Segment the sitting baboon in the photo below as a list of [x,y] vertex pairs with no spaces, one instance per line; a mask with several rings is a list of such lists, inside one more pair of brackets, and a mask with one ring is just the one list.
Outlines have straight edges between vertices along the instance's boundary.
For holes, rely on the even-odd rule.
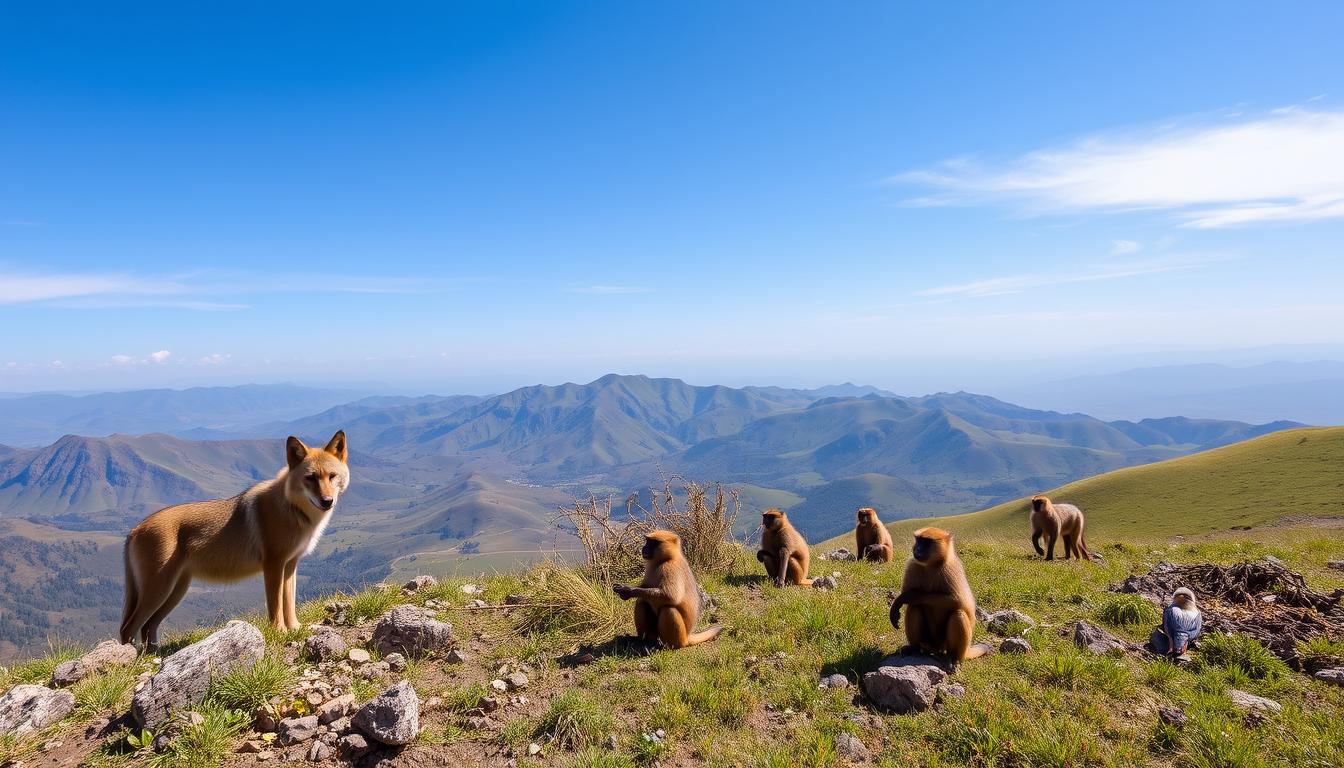
[[893,543],[890,533],[878,518],[875,509],[866,507],[857,510],[856,529],[856,546],[855,559],[884,563],[889,562],[893,557]]
[[640,638],[648,641],[659,640],[669,648],[677,649],[716,639],[723,627],[713,626],[701,632],[691,634],[699,617],[701,599],[699,589],[690,566],[683,554],[679,537],[670,531],[660,530],[648,534],[642,552],[647,565],[644,577],[638,588],[618,583],[612,589],[622,600],[635,599],[634,618],[636,633]]
[[763,529],[761,547],[757,554],[758,560],[764,564],[767,572],[778,588],[790,583],[808,587],[813,583],[807,576],[810,557],[807,541],[788,521],[783,511],[776,508],[769,508],[762,515]]
[[925,652],[946,655],[954,669],[964,660],[984,655],[988,647],[981,645],[972,646],[971,641],[976,621],[975,601],[960,560],[956,553],[951,534],[940,529],[929,527],[914,532],[915,543],[903,577],[901,592],[890,607],[890,621],[894,627],[899,627],[901,607],[906,605],[905,632],[908,644],[902,651],[909,653]]

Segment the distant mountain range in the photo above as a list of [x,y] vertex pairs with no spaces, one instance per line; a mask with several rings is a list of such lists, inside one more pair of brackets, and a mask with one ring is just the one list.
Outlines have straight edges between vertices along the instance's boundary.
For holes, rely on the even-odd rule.
[[[72,422],[155,428],[166,421],[234,439],[191,439],[165,434],[63,436],[40,448],[0,447],[0,531],[9,551],[0,554],[0,572],[27,573],[31,580],[10,586],[29,601],[53,594],[45,617],[51,626],[80,626],[81,609],[44,577],[37,552],[50,542],[60,542],[64,575],[96,586],[119,582],[119,558],[106,553],[135,521],[163,505],[233,494],[280,469],[286,434],[318,442],[343,427],[350,438],[354,482],[317,554],[301,569],[301,588],[310,594],[414,571],[504,568],[574,544],[552,521],[556,507],[590,491],[623,497],[651,486],[662,473],[739,486],[749,513],[768,504],[785,505],[805,535],[817,540],[848,530],[855,506],[875,505],[885,520],[964,512],[1115,468],[1165,459],[1295,426],[1282,421],[1260,425],[1180,417],[1108,422],[1085,415],[1024,408],[983,395],[950,393],[908,398],[853,384],[810,390],[764,387],[694,386],[679,380],[610,375],[586,384],[528,387],[492,397],[366,397],[332,404],[334,393],[283,386],[147,392],[73,398],[99,408],[33,409],[17,431],[0,419],[0,435],[35,434]],[[197,619],[238,593],[227,590],[194,593]],[[296,397],[309,403],[309,411],[286,420],[260,417],[297,409]],[[0,614],[16,608],[0,590]],[[214,414],[205,402],[213,396],[222,405]]]
[[1245,366],[1209,364],[1151,367],[1100,375],[1083,376],[1037,385],[1005,388],[1001,394],[1012,400],[1083,412],[1110,419],[1174,415],[1254,421],[1291,420],[1316,425],[1344,425],[1344,362],[1320,361],[1316,362],[1275,362]]

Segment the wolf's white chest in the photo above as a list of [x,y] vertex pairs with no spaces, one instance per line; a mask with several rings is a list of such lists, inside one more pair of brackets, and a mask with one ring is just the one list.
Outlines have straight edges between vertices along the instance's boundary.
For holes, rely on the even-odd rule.
[[303,551],[303,555],[306,556],[314,551],[325,529],[331,518],[331,513],[327,512],[317,522]]

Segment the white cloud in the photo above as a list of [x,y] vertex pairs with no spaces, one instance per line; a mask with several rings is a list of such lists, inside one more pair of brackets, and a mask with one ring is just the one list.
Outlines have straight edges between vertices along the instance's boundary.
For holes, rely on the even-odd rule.
[[997,277],[964,283],[924,289],[916,292],[917,296],[978,298],[1022,293],[1035,288],[1060,285],[1104,281],[1194,269],[1205,266],[1217,260],[1213,258],[1188,258],[1184,259],[1169,259],[1127,264],[1101,264],[1084,271],[1073,273],[1039,273]]
[[170,357],[171,352],[167,350],[160,350],[149,354],[148,359],[151,362],[158,364],[165,362]]
[[1128,240],[1117,240],[1113,242],[1111,251],[1112,255],[1125,255],[1135,253],[1143,249],[1142,244],[1136,241]]
[[119,355],[114,355],[110,358],[110,362],[115,365],[124,366],[134,363],[134,358],[128,355],[118,354]]
[[592,285],[590,286],[577,287],[569,289],[570,292],[575,293],[598,295],[621,295],[647,293],[652,289],[634,286],[602,285]]
[[298,289],[312,293],[429,293],[447,290],[470,280],[336,275],[253,275],[196,273],[167,276],[141,276],[105,273],[34,273],[0,268],[0,304],[48,303],[71,308],[88,309],[150,307],[211,311],[248,309],[248,304],[204,298],[290,292]]
[[199,359],[200,365],[216,366],[224,364],[231,358],[231,354],[214,353],[209,355],[204,356]]
[[1151,209],[1170,211],[1189,228],[1214,228],[1261,223],[1310,221],[1344,216],[1344,111],[1319,111],[1291,108],[1220,124],[1188,125],[1084,138],[1066,146],[1036,150],[1000,167],[984,167],[964,158],[949,161],[933,169],[901,174],[890,181],[938,188],[943,192],[915,199],[913,205],[966,204],[1007,200],[1032,213]]

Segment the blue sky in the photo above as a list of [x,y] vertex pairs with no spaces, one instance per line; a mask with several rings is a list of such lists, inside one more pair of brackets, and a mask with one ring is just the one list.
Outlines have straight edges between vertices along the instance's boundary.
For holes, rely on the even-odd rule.
[[3,10],[0,40],[0,390],[88,389],[284,380],[323,383],[378,381],[424,391],[497,391],[528,383],[589,379],[608,371],[680,376],[698,382],[810,384],[858,379],[906,391],[984,386],[1005,376],[1223,359],[1268,347],[1267,355],[1315,357],[1344,345],[1344,78],[1337,37],[1344,15],[1339,4],[1098,4],[494,3],[222,5],[142,4],[135,10]]

